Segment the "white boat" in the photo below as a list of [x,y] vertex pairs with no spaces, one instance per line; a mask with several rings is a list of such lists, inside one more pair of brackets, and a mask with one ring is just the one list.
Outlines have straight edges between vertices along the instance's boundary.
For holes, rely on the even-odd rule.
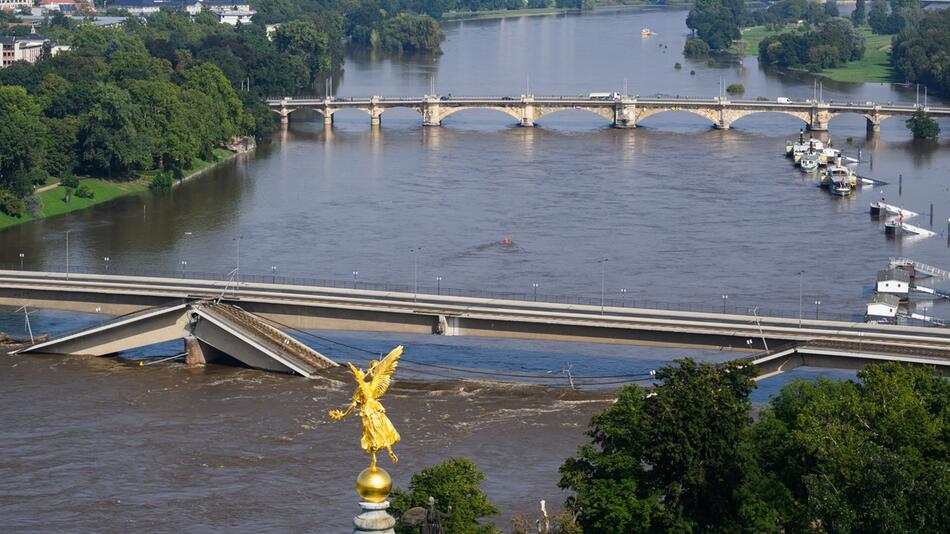
[[823,143],[819,140],[812,138],[810,138],[805,142],[802,135],[799,143],[796,143],[793,147],[792,157],[795,163],[798,164],[805,153],[809,151],[814,151],[821,153],[824,149]]
[[853,188],[850,182],[847,179],[839,181],[834,181],[829,188],[829,191],[833,194],[837,196],[848,196],[852,194]]
[[816,151],[811,151],[805,153],[801,158],[799,163],[802,171],[807,172],[817,172],[819,165],[819,155]]
[[819,159],[819,165],[827,165],[831,162],[836,161],[841,155],[841,151],[837,149],[829,147],[824,147],[821,151]]
[[837,183],[847,183],[850,189],[857,187],[857,178],[852,169],[844,165],[839,157],[833,166],[828,167],[826,171],[822,175],[820,184],[824,187],[831,187]]

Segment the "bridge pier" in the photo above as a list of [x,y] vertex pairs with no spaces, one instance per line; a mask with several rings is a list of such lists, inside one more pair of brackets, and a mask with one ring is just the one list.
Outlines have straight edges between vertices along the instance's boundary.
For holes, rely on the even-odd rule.
[[186,364],[190,366],[202,366],[220,359],[225,355],[220,351],[193,336],[189,335],[184,337],[184,350],[186,357]]
[[867,117],[866,131],[868,136],[873,136],[879,134],[881,130],[881,120],[870,117]]
[[324,112],[323,117],[323,121],[325,126],[332,126],[332,125],[334,121],[333,117],[333,113]]
[[825,109],[821,109],[813,108],[810,120],[807,126],[810,131],[828,131],[828,124],[831,118],[829,111]]
[[612,123],[612,127],[625,129],[630,128],[636,128],[636,107],[622,104],[617,104],[614,110],[614,118]]
[[283,128],[287,128],[289,125],[289,113],[286,109],[282,109],[279,114],[280,120],[280,126]]

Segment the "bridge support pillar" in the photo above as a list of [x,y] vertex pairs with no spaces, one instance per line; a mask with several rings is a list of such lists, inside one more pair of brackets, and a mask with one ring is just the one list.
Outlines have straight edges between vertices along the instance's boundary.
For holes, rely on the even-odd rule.
[[280,124],[282,128],[284,128],[288,127],[289,123],[289,114],[290,113],[285,110],[281,110],[280,115]]
[[523,127],[533,127],[534,125],[535,111],[533,103],[534,99],[533,95],[523,95],[521,101],[522,104],[521,109],[522,111],[519,125]]
[[323,117],[324,121],[323,121],[325,126],[330,126],[332,125],[334,121],[333,117],[333,113],[324,113]]
[[881,124],[880,119],[874,119],[868,116],[866,126],[867,136],[873,136],[880,133],[881,129]]
[[615,128],[636,128],[636,110],[635,106],[630,106],[619,104],[615,107],[614,114],[614,119],[611,125]]
[[192,336],[186,336],[184,339],[184,350],[186,357],[186,364],[192,366],[203,366],[214,361],[219,359],[223,354],[218,350]]
[[811,115],[811,119],[807,126],[810,131],[827,131],[829,122],[831,117],[830,113],[826,110],[822,109],[813,109]]
[[434,97],[425,97],[422,108],[423,126],[441,126],[442,115],[441,112],[441,107],[438,100]]

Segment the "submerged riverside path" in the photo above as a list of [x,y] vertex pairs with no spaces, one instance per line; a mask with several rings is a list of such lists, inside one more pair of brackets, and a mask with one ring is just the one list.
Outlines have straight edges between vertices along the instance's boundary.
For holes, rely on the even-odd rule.
[[326,124],[332,124],[334,114],[340,110],[355,109],[367,113],[374,125],[380,124],[382,115],[387,109],[408,108],[420,113],[424,126],[440,126],[443,120],[457,112],[474,109],[492,110],[507,114],[517,120],[520,126],[530,127],[543,117],[558,112],[574,110],[586,111],[602,116],[618,128],[634,128],[643,120],[653,115],[671,111],[689,112],[707,119],[718,129],[729,129],[736,120],[758,113],[782,113],[802,120],[811,131],[825,131],[834,117],[844,114],[857,114],[866,117],[868,133],[879,132],[882,121],[895,116],[909,116],[919,109],[923,109],[935,117],[950,117],[950,107],[926,107],[908,104],[851,103],[811,100],[794,102],[787,98],[768,100],[727,99],[722,97],[706,98],[667,97],[645,98],[614,93],[610,97],[584,96],[457,96],[425,95],[421,97],[285,97],[267,99],[267,106],[279,116],[282,124],[286,126],[292,113],[306,108],[322,115]]
[[[950,329],[777,317],[685,311],[570,304],[284,284],[166,278],[12,271],[0,271],[0,304],[144,317],[187,306],[202,308],[201,302],[212,301],[228,304],[285,328],[348,330],[582,342],[650,345],[764,353],[752,358],[764,376],[771,376],[801,365],[853,369],[884,360],[939,366],[950,371]],[[107,323],[111,328],[95,327],[37,345],[38,352],[102,354],[123,350],[117,340],[138,336],[135,346],[146,345],[151,331],[167,332],[186,320],[175,316],[170,323],[162,322],[153,328],[142,322],[117,320]],[[154,336],[152,343],[171,339],[164,334]],[[293,365],[287,365],[289,371],[310,376]]]

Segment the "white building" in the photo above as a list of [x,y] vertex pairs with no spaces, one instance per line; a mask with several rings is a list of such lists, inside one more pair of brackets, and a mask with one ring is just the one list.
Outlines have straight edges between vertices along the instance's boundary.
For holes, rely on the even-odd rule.
[[257,13],[251,9],[247,11],[213,11],[217,15],[220,23],[233,25],[242,24],[250,24],[252,21],[252,17]]
[[30,63],[34,63],[41,57],[43,50],[45,44],[49,42],[47,38],[36,34],[32,34],[27,36],[8,36],[0,37],[0,67],[5,68],[18,61],[25,61]]
[[32,0],[0,0],[0,10],[7,11],[16,11],[22,8],[31,8],[33,4]]
[[875,293],[867,304],[867,318],[871,320],[894,319],[897,315],[900,303],[900,299],[896,295],[881,293]]
[[[110,8],[126,10],[131,14],[141,16],[159,12],[162,8],[186,12],[193,16],[206,9],[218,15],[221,22],[230,24],[245,23],[250,22],[250,18],[255,14],[247,0],[115,0],[109,4]],[[222,17],[222,13],[228,13],[228,17]]]
[[878,272],[877,276],[876,291],[880,293],[884,293],[902,295],[908,295],[910,286],[910,274],[905,269],[886,269]]

